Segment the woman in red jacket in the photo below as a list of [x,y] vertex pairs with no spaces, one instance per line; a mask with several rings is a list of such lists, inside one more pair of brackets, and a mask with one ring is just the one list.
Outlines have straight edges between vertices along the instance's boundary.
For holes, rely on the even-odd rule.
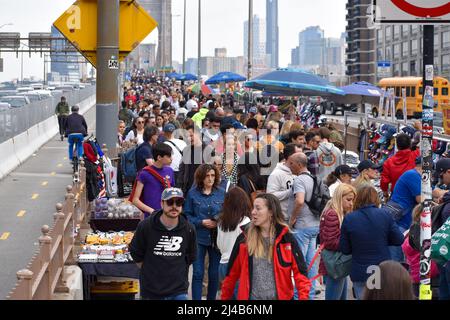
[[[347,184],[340,184],[337,188],[324,210],[321,218],[319,230],[320,242],[324,247],[324,249],[331,251],[338,251],[340,236],[340,228],[345,215],[353,210],[353,203],[356,197],[356,192],[355,188]],[[323,275],[326,287],[325,294],[325,300],[347,300],[347,277],[335,279],[327,275],[327,271],[323,261],[321,261],[319,267],[319,273]]]
[[293,300],[294,292],[291,274],[294,275],[295,284],[299,294],[299,300],[307,300],[311,285],[310,281],[307,277],[307,267],[303,256],[295,238],[289,231],[289,227],[285,224],[279,200],[271,194],[259,194],[254,201],[254,206],[251,216],[252,221],[246,229],[237,239],[229,260],[227,274],[222,286],[222,300],[230,300],[233,296],[233,292],[238,279],[239,284],[237,300]]

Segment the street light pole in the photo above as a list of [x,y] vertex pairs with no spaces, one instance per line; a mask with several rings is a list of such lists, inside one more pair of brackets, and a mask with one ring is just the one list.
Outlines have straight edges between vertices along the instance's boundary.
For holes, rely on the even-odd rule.
[[184,12],[183,29],[183,71],[182,69],[183,75],[186,71],[185,70],[185,62],[186,44],[186,0],[184,0]]
[[23,83],[23,50],[21,53],[21,86]]
[[253,49],[253,0],[249,0],[249,9],[248,30],[248,62],[247,79],[250,80],[252,76],[252,69]]
[[201,0],[199,0],[198,13],[198,64],[197,68],[198,74],[198,81],[200,82],[201,80],[200,60],[201,58]]

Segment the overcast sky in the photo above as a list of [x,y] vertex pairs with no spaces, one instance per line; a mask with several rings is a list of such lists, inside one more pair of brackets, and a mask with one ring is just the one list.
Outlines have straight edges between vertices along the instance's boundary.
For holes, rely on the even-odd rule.
[[[346,0],[279,0],[280,58],[280,66],[287,66],[290,62],[291,49],[298,45],[298,33],[307,27],[319,25],[325,32],[325,37],[340,37],[341,33],[345,31]],[[227,47],[229,56],[243,55],[243,22],[248,19],[248,0],[202,0],[202,55],[214,55],[214,48],[221,47]],[[1,27],[0,32],[20,32],[23,38],[30,32],[49,32],[51,25],[75,0],[0,0],[0,26],[7,23],[14,23]],[[198,0],[187,0],[187,57],[197,57]],[[183,0],[173,0],[173,59],[182,62]],[[14,78],[20,78],[20,59],[14,54],[0,53],[4,60],[4,72],[0,74],[0,82]],[[33,54],[31,59],[28,54],[24,54],[24,78],[32,75],[42,78],[44,67],[43,59],[37,54]],[[254,0],[254,13],[265,18],[265,0]],[[158,32],[154,31],[144,42],[156,42]]]

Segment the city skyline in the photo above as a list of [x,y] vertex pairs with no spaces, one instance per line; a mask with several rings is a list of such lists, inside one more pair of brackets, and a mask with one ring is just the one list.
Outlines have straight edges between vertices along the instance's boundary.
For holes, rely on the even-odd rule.
[[[286,67],[290,63],[291,51],[297,42],[297,34],[307,26],[319,24],[327,37],[338,37],[345,29],[346,0],[336,0],[331,3],[327,0],[318,0],[313,3],[309,3],[292,0],[284,0],[278,2],[279,10],[279,22],[280,36],[279,63],[281,67]],[[240,0],[223,1],[219,0],[202,1],[202,56],[213,56],[215,48],[226,47],[230,57],[243,56],[243,22],[248,19],[248,2]],[[0,21],[15,23],[4,27],[0,31],[1,32],[20,32],[23,38],[30,32],[50,32],[51,24],[75,1],[69,0],[52,1],[48,0],[43,0],[38,3],[32,0],[19,0],[8,5],[0,11]],[[187,16],[187,35],[186,58],[197,58],[197,41],[198,1],[188,1]],[[183,6],[183,0],[173,0],[173,60],[182,62]],[[18,59],[15,53],[2,53],[1,56],[4,60],[4,72],[0,73],[0,81],[6,81],[15,78],[20,78],[20,54]],[[28,54],[24,54],[24,77],[28,79],[32,75],[42,79],[44,62],[38,53],[29,58]],[[265,19],[266,15],[265,8],[266,0],[254,0],[254,13]],[[157,31],[154,31],[143,43],[155,43],[157,38]],[[42,10],[47,13],[36,20],[33,13]],[[21,10],[26,6],[28,10]],[[327,6],[327,10],[322,9]]]

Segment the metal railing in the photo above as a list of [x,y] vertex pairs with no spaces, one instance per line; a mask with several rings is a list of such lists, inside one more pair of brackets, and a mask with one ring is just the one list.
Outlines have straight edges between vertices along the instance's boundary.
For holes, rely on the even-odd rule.
[[72,186],[67,186],[64,204],[57,204],[54,216],[54,223],[52,227],[45,225],[41,228],[42,236],[38,238],[40,247],[31,260],[27,267],[17,272],[18,281],[7,297],[8,300],[52,300],[54,293],[69,291],[66,281],[65,265],[76,265],[76,258],[74,252],[75,245],[80,244],[80,228],[86,228],[88,215],[87,210],[88,206],[86,188],[86,171],[82,160],[80,171],[80,179],[76,179]]
[[43,100],[35,101],[27,105],[21,107],[5,109],[0,110],[0,144],[26,131],[33,126],[53,116],[54,116],[57,103],[60,102],[61,96],[66,97],[66,100],[70,106],[77,104],[95,94],[96,86],[89,86],[83,89],[65,92],[56,94],[53,96]]

